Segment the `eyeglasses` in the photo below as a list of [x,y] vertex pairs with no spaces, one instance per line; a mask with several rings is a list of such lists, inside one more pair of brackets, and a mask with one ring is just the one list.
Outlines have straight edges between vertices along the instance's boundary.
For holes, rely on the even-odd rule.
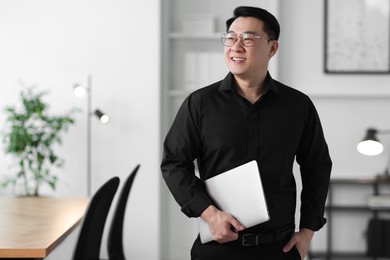
[[238,36],[234,33],[225,33],[221,35],[221,41],[224,46],[229,47],[233,46],[237,41],[239,39],[243,46],[248,47],[250,47],[254,45],[255,43],[255,39],[267,39],[268,41],[271,40],[268,36],[259,36],[253,33],[243,33]]

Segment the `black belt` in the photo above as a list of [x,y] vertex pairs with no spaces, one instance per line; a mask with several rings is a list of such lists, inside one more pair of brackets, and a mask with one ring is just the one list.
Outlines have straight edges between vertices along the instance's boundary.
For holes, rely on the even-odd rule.
[[255,246],[273,243],[276,242],[289,238],[294,232],[295,227],[291,227],[282,231],[272,233],[262,234],[258,234],[252,233],[239,235],[237,242],[241,243],[242,246]]

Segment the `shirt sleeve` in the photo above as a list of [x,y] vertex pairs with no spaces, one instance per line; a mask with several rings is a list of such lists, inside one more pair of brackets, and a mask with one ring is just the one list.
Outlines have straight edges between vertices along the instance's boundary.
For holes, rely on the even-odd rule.
[[199,129],[198,125],[199,121],[200,97],[191,94],[182,104],[171,127],[166,136],[163,146],[163,156],[161,166],[162,175],[169,189],[177,202],[180,206],[183,213],[190,217],[197,217],[212,203],[206,192],[204,184],[195,174],[194,160],[198,157],[201,143]]
[[305,128],[297,154],[296,158],[300,168],[302,182],[301,207],[300,228],[308,228],[312,230],[317,231],[325,225],[326,221],[324,217],[324,209],[329,186],[330,176],[332,165],[331,159],[329,153],[327,144],[324,137],[323,131],[318,114],[313,103],[309,101],[306,115],[307,119]]

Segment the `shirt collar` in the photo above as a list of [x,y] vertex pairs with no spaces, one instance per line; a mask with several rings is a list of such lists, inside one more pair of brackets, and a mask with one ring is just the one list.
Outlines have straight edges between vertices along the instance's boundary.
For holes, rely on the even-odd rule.
[[[219,88],[219,91],[232,91],[235,93],[237,93],[236,85],[233,74],[230,71],[224,79],[223,79]],[[267,92],[269,89],[277,94],[279,94],[279,90],[274,80],[270,75],[268,71],[267,74],[265,81],[265,91],[263,92]]]

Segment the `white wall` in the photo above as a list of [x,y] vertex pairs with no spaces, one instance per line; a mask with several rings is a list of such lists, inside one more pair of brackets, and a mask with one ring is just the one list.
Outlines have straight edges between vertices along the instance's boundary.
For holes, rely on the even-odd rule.
[[[382,171],[389,153],[385,151],[382,155],[375,157],[369,157],[359,154],[356,149],[356,145],[363,137],[367,127],[371,126],[381,129],[390,129],[390,74],[380,75],[344,75],[324,74],[323,69],[323,51],[324,41],[323,32],[324,28],[323,21],[324,10],[322,1],[297,0],[293,1],[281,1],[280,10],[281,35],[280,44],[279,62],[280,80],[310,95],[317,107],[321,118],[334,163],[332,177],[372,177],[378,171]],[[380,136],[386,147],[390,140],[387,136]]]
[[[19,80],[24,81],[26,85],[37,85],[40,90],[50,89],[50,93],[47,97],[53,112],[62,113],[71,107],[77,106],[85,110],[76,116],[77,121],[63,137],[63,145],[58,148],[59,154],[65,158],[65,167],[56,171],[60,177],[58,190],[54,193],[47,189],[42,190],[44,194],[59,196],[86,196],[86,100],[74,97],[72,91],[73,83],[86,81],[87,75],[91,74],[93,83],[92,104],[93,108],[98,107],[111,115],[111,122],[107,125],[101,125],[93,118],[92,123],[92,191],[96,190],[102,183],[112,176],[117,175],[123,180],[138,162],[141,166],[131,192],[125,224],[125,242],[126,254],[133,259],[159,259],[159,167],[160,159],[159,112],[160,108],[159,61],[159,41],[160,1],[156,0],[143,1],[109,0],[71,0],[67,1],[51,0],[0,0],[0,109],[15,104],[20,88]],[[13,171],[9,167],[11,159],[0,152],[0,177]],[[62,247],[63,252],[58,255],[68,260],[75,242],[75,238]],[[102,245],[103,256],[107,255],[105,241]],[[5,116],[1,111],[0,122],[4,122]],[[8,194],[11,190],[1,190],[2,194]],[[57,256],[52,259],[62,259]]]

